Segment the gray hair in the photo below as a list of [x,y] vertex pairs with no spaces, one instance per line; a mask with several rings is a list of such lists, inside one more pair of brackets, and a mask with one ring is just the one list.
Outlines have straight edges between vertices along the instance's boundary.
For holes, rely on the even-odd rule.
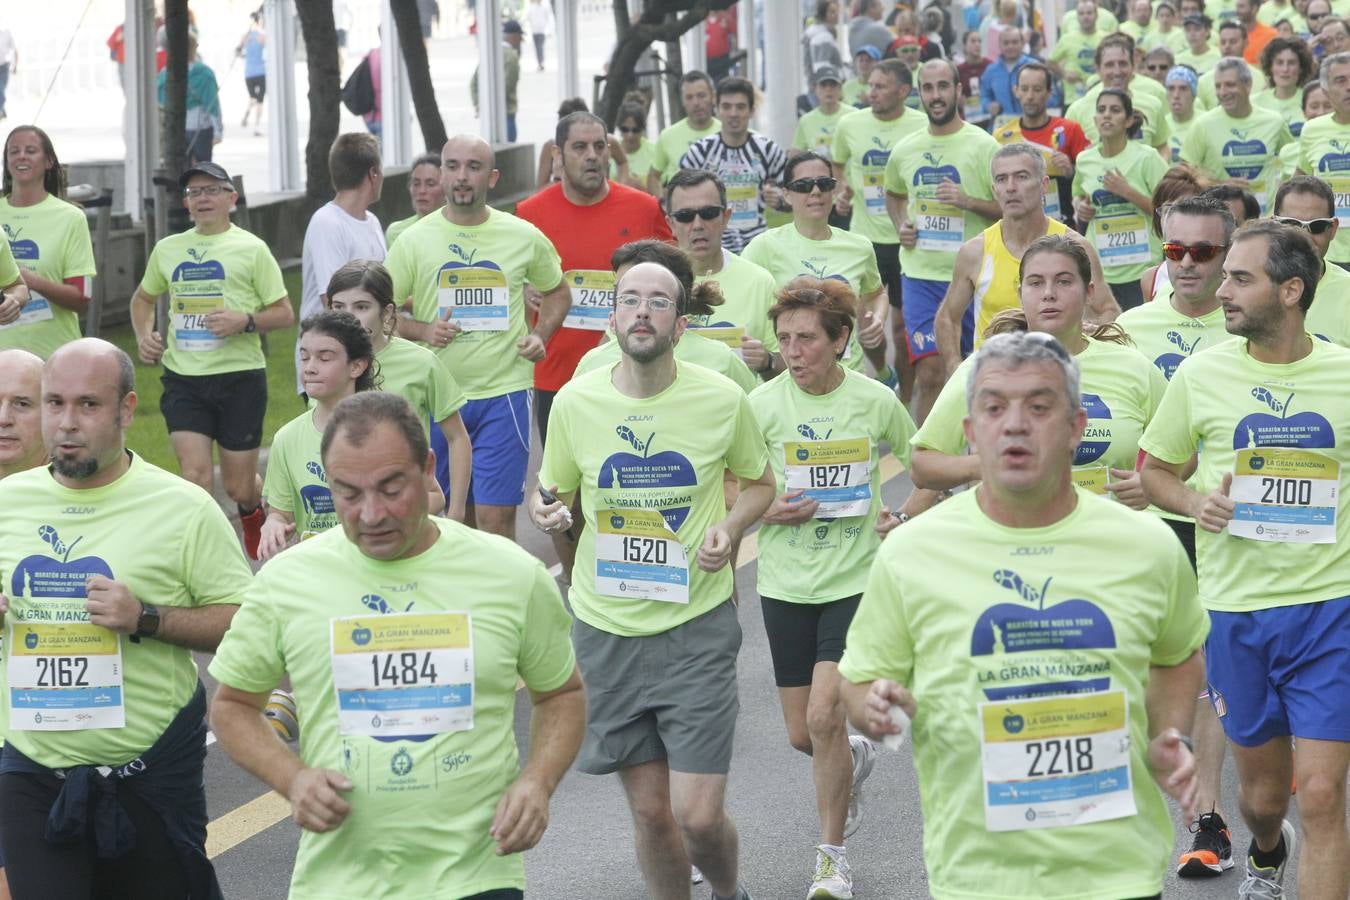
[[1330,74],[1330,70],[1332,66],[1340,64],[1350,64],[1350,51],[1343,51],[1326,57],[1322,60],[1319,71],[1319,82],[1324,90],[1329,90]]
[[1011,368],[1018,368],[1027,363],[1049,363],[1058,367],[1063,374],[1071,416],[1081,408],[1081,378],[1079,365],[1059,341],[1047,334],[1039,332],[1013,332],[996,335],[986,339],[973,357],[966,385],[967,412],[973,413],[976,386],[980,372],[987,365],[1005,363]]
[[1248,64],[1242,59],[1234,57],[1226,57],[1219,60],[1214,67],[1214,74],[1216,79],[1224,71],[1232,70],[1237,73],[1239,82],[1250,87],[1253,81],[1251,70]]
[[118,403],[135,391],[135,367],[130,355],[121,349],[114,347],[116,360],[118,365]]
[[1000,147],[991,158],[991,174],[993,167],[993,163],[1003,159],[1019,156],[1026,156],[1033,160],[1032,167],[1033,173],[1037,179],[1045,178],[1046,172],[1045,158],[1041,151],[1026,141],[1016,141]]

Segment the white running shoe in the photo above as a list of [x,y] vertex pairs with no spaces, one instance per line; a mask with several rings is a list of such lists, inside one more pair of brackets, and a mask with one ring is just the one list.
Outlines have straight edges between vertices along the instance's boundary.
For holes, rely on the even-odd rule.
[[808,892],[807,900],[853,900],[852,879],[849,865],[843,853],[821,845],[817,847],[817,860],[812,884]]
[[1238,890],[1239,900],[1280,900],[1285,896],[1283,881],[1288,863],[1295,855],[1297,839],[1294,827],[1288,820],[1283,820],[1281,830],[1286,849],[1285,859],[1279,866],[1271,868],[1257,868],[1249,854],[1247,859],[1245,877]]
[[853,769],[847,816],[843,836],[850,837],[857,831],[861,821],[862,793],[862,785],[873,769],[877,753],[875,744],[861,735],[849,735],[849,743],[853,761]]
[[700,884],[704,882],[704,876],[697,866],[691,866],[691,884]]

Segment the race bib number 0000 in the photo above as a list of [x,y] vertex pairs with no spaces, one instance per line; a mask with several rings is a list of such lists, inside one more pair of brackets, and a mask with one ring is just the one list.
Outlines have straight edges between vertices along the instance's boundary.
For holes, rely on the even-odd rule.
[[444,320],[448,313],[451,320],[459,324],[464,331],[505,331],[509,329],[509,290],[505,274],[499,270],[482,267],[441,268],[438,278],[438,315]]

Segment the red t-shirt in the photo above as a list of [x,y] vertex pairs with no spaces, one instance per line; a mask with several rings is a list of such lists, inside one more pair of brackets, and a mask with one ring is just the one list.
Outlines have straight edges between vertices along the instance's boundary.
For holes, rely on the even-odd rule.
[[[608,195],[596,205],[579,206],[567,199],[559,182],[518,204],[516,214],[540,229],[559,252],[564,273],[580,270],[610,271],[610,259],[614,250],[628,242],[651,238],[671,242],[673,236],[656,199],[645,192],[610,181]],[[599,343],[604,332],[561,327],[547,343],[547,356],[535,365],[535,386],[537,390],[557,391],[571,378],[581,357]]]
[[[1076,161],[1077,156],[1091,145],[1080,125],[1072,120],[1052,116],[1044,127],[1037,129],[1028,129],[1019,123],[1021,133],[1026,140],[1044,146],[1059,150],[1067,155],[1072,161]],[[1062,129],[1062,141],[1055,133],[1056,129]]]

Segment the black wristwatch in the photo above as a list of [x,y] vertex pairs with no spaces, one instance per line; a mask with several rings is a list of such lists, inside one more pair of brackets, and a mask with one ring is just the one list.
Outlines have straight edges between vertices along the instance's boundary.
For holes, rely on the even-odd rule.
[[135,632],[135,637],[153,637],[158,633],[161,621],[160,612],[154,605],[142,602],[142,608]]
[[252,314],[249,314],[244,328],[244,333],[249,334],[257,332],[257,326],[255,318]]

